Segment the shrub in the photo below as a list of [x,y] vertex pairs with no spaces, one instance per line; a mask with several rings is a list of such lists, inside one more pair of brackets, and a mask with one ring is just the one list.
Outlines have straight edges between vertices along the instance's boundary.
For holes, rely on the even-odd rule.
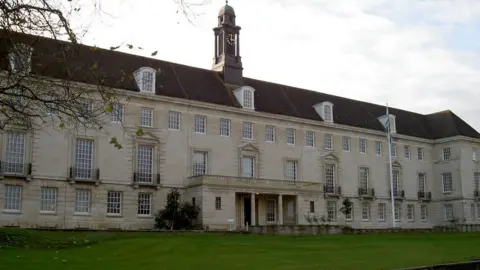
[[167,203],[164,209],[160,210],[156,215],[155,220],[155,227],[158,229],[178,230],[187,229],[193,229],[197,222],[198,217],[200,213],[200,208],[197,206],[189,202],[180,203],[180,194],[177,188],[173,188],[167,196]]

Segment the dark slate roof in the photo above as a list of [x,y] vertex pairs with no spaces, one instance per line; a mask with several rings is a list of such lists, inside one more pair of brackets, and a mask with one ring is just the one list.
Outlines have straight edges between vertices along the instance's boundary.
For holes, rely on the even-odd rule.
[[[73,45],[72,43],[34,36],[16,35],[0,32],[0,69],[5,69],[9,66],[5,55],[9,46],[9,41],[13,39],[31,45],[35,48],[32,58],[32,73],[36,74],[94,84],[101,82],[109,86],[134,91],[139,91],[133,78],[130,74],[142,67],[150,67],[158,70],[156,81],[156,94],[166,96],[199,101],[234,107],[240,107],[231,90],[223,83],[222,74],[217,72],[125,53],[82,45]],[[256,111],[295,117],[319,121],[323,121],[314,110],[313,105],[324,101],[328,101],[334,104],[334,122],[343,125],[358,127],[379,131],[384,130],[376,118],[385,114],[385,106],[378,105],[327,94],[249,78],[244,78],[245,84],[255,89],[255,107]],[[465,122],[450,111],[446,111],[425,115],[394,108],[390,108],[390,113],[396,116],[397,133],[410,136],[428,139],[437,139],[460,135],[476,138],[480,138],[480,134]],[[63,55],[67,47],[69,48],[66,61]],[[98,66],[93,73],[89,68],[93,65]],[[70,72],[66,72],[68,65]]]

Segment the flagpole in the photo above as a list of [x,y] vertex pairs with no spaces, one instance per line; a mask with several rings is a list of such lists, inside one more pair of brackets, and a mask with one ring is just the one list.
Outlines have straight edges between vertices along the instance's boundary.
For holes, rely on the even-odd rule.
[[388,152],[389,153],[388,157],[389,171],[391,200],[392,218],[392,227],[394,228],[396,227],[395,220],[395,203],[394,194],[393,181],[392,160],[392,154],[391,150],[392,146],[392,138],[390,128],[390,120],[388,106],[388,102],[386,105],[386,113],[387,119],[386,124],[387,132]]

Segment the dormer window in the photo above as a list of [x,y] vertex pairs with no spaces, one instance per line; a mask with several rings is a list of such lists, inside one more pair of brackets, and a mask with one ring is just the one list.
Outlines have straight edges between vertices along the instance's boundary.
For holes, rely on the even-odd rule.
[[326,122],[333,122],[333,105],[331,102],[325,101],[326,102],[319,103],[313,106],[319,116]]
[[243,108],[252,110],[255,109],[254,102],[254,91],[255,91],[252,87],[246,86],[244,86],[235,90],[234,89],[234,94],[238,102],[241,104]]
[[31,70],[31,59],[33,48],[25,44],[18,43],[13,45],[9,53],[9,60],[10,68],[12,72],[17,73],[28,74]]
[[135,79],[139,88],[141,92],[151,93],[155,93],[155,79],[156,71],[152,68],[146,67],[142,67],[134,73]]
[[378,119],[384,128],[384,129],[386,132],[388,131],[387,126],[388,124],[388,127],[391,133],[396,133],[396,119],[395,115],[390,114],[387,116],[388,115],[384,115],[380,117],[378,117]]

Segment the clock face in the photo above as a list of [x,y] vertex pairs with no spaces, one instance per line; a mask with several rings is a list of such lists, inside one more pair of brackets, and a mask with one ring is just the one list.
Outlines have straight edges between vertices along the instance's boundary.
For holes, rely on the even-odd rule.
[[235,38],[234,34],[230,33],[227,35],[227,41],[229,45],[231,45],[235,44]]

